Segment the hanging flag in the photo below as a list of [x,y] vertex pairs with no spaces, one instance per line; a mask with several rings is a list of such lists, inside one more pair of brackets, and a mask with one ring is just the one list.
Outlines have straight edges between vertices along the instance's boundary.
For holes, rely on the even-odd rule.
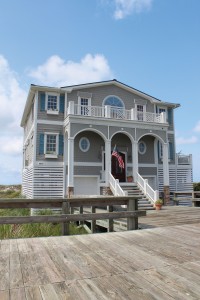
[[124,163],[123,159],[120,155],[117,149],[116,144],[113,150],[112,155],[112,156],[116,157],[118,161],[119,167],[124,169]]

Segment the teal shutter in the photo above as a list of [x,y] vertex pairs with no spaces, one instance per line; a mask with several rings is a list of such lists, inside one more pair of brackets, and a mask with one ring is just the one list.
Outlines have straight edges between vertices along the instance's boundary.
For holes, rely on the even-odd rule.
[[43,94],[40,94],[40,111],[45,111],[45,93],[41,93]]
[[44,154],[44,134],[40,134],[39,145],[39,154]]
[[169,142],[169,159],[172,160],[173,160],[173,143],[171,142]]
[[172,108],[168,108],[168,123],[171,124],[173,123],[173,113]]
[[64,113],[64,104],[65,96],[64,95],[60,95],[60,107],[59,111],[62,113]]
[[64,149],[63,145],[64,147],[63,142],[64,142],[63,139],[63,135],[59,135],[59,155],[63,155],[63,147]]

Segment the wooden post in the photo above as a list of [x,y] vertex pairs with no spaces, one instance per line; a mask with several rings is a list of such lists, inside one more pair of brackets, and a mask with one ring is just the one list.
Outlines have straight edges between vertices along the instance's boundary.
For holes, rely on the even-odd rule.
[[[91,233],[96,233],[96,220],[91,220]],[[96,211],[96,207],[95,206],[91,206],[91,213],[95,213]]]
[[[69,235],[69,222],[67,221],[65,222],[63,222],[62,225],[62,235]],[[65,201],[63,201],[62,208],[62,214],[68,214],[69,212],[69,202]]]
[[[138,217],[130,217],[129,219],[128,217],[127,224],[127,229],[130,230],[134,230],[138,229]],[[130,199],[128,202],[127,207],[127,211],[138,211],[138,199]]]
[[[113,232],[113,219],[109,219],[108,222],[108,227],[107,232]],[[113,212],[113,207],[114,206],[110,205],[108,206],[107,207],[107,211],[109,212]]]
[[[79,214],[83,214],[83,206],[80,206],[79,210]],[[80,221],[79,224],[80,225],[84,225],[84,221]]]

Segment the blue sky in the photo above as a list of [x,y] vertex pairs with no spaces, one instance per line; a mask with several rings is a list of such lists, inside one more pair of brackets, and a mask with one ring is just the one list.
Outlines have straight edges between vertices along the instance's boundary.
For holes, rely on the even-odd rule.
[[26,0],[0,0],[0,117],[0,184],[12,184],[21,183],[22,151],[22,141],[23,131],[20,127],[20,121],[30,84],[36,84],[58,86],[112,79],[115,78],[122,82],[162,100],[181,104],[180,108],[176,109],[175,115],[177,151],[183,154],[193,154],[194,174],[194,181],[200,181],[200,91],[199,87],[200,81],[200,0],[67,0],[37,0],[33,2]]

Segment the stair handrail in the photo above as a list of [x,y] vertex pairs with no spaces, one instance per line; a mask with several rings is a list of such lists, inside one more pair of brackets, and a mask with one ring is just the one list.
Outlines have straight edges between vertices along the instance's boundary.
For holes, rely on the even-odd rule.
[[110,188],[112,192],[114,195],[115,196],[127,196],[127,192],[122,189],[119,183],[119,180],[114,178],[112,174],[109,171],[109,182]]
[[159,198],[159,194],[158,190],[153,190],[151,186],[148,183],[148,179],[144,179],[138,172],[136,175],[137,177],[136,182],[138,186],[142,191],[147,198],[154,204],[156,200],[160,199]]

